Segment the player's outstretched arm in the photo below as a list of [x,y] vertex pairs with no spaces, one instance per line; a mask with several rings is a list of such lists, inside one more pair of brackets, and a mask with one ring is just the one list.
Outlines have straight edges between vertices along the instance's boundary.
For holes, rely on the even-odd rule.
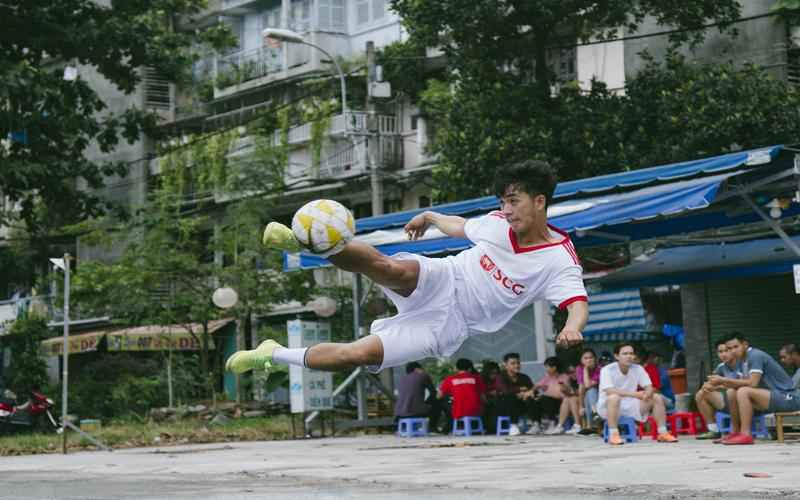
[[556,338],[557,345],[568,346],[578,344],[582,342],[582,332],[585,327],[588,320],[588,304],[584,301],[575,301],[567,306],[568,316],[565,326]]
[[421,238],[427,230],[432,225],[450,237],[462,238],[466,238],[464,230],[466,219],[458,216],[449,216],[430,211],[426,211],[417,215],[408,222],[404,228],[410,239],[415,240]]

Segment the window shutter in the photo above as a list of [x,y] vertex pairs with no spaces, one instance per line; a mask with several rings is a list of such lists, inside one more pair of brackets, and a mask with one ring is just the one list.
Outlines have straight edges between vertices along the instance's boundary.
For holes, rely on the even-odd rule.
[[357,0],[356,4],[357,14],[357,24],[361,25],[370,22],[369,7],[369,0]]
[[144,93],[144,104],[146,109],[162,110],[169,111],[172,107],[171,91],[169,81],[162,76],[154,69],[146,66],[143,70],[142,78]]

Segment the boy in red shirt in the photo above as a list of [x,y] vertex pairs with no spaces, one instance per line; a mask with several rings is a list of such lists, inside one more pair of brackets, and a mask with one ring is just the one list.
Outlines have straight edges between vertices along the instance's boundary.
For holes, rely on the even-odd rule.
[[458,372],[445,378],[441,384],[438,393],[438,398],[442,399],[448,396],[452,397],[452,418],[456,419],[467,416],[478,417],[482,415],[484,398],[486,388],[479,374],[473,373],[471,369],[473,365],[470,360],[462,358],[457,360],[456,365]]

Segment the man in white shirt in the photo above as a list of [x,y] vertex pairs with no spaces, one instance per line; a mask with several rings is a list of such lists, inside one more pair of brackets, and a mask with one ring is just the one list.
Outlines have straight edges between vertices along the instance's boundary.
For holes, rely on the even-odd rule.
[[[495,190],[500,200],[500,210],[472,220],[425,211],[412,218],[404,228],[410,239],[418,239],[433,225],[449,237],[469,239],[475,246],[454,256],[434,258],[404,253],[387,256],[364,242],[350,241],[339,252],[327,257],[334,265],[346,271],[362,273],[379,285],[397,307],[398,315],[372,322],[370,335],[351,343],[325,343],[302,349],[287,349],[269,339],[253,350],[236,352],[225,365],[228,370],[239,373],[252,369],[270,369],[274,362],[323,370],[341,370],[365,365],[375,371],[428,357],[451,356],[471,333],[490,333],[499,330],[518,312],[538,300],[546,300],[568,311],[568,320],[556,339],[560,345],[572,345],[582,341],[581,332],[588,319],[587,295],[582,280],[582,269],[575,249],[567,234],[547,223],[547,206],[551,202],[556,183],[555,175],[547,162],[526,161],[498,169]],[[299,250],[299,245],[290,228],[274,222],[268,225],[264,235],[264,243],[274,249]]]
[[601,370],[599,387],[598,414],[607,421],[609,433],[608,443],[612,445],[622,445],[625,441],[619,436],[618,423],[621,416],[630,417],[640,422],[645,420],[652,412],[658,427],[657,441],[662,442],[677,442],[676,438],[669,433],[666,427],[666,411],[663,398],[654,396],[655,392],[647,372],[639,364],[634,364],[635,350],[631,343],[619,343],[613,351],[617,361],[606,366]]

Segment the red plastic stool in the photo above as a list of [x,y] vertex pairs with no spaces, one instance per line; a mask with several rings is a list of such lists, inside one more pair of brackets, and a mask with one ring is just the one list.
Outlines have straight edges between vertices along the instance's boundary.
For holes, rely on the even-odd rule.
[[[677,412],[668,416],[669,425],[673,435],[686,434],[696,435],[699,432],[705,432],[707,429],[705,421],[701,413],[693,412]],[[699,419],[700,424],[698,427],[697,423]]]
[[639,435],[643,438],[649,435],[653,440],[657,440],[658,436],[658,426],[656,421],[653,416],[648,416],[646,421],[639,423]]

